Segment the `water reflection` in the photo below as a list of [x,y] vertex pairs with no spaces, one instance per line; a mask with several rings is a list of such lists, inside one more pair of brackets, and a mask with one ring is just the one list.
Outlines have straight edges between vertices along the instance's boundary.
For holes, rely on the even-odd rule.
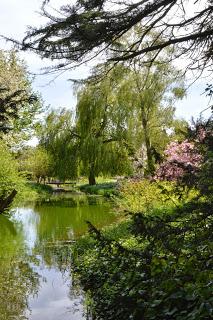
[[0,227],[1,225],[0,234],[0,320],[13,319],[25,319],[28,308],[28,299],[29,295],[36,294],[39,287],[39,274],[32,268],[31,264],[37,265],[35,257],[27,253],[27,249],[25,246],[23,230],[20,225],[15,226],[8,218],[0,215]]
[[72,262],[70,243],[77,237],[86,232],[87,228],[85,221],[88,220],[99,227],[109,224],[115,220],[114,214],[110,210],[110,204],[104,201],[100,198],[76,196],[71,198],[63,199],[59,196],[44,203],[26,207],[20,208],[14,211],[9,219],[0,215],[0,320],[16,319],[45,320],[51,319],[52,320],[80,320],[84,319],[82,303],[82,296],[80,290],[72,286],[72,278],[70,274],[70,265]]

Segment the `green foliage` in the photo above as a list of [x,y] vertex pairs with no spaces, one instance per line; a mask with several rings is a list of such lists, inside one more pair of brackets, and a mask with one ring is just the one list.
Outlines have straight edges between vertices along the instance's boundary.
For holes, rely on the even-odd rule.
[[198,195],[198,191],[194,189],[189,189],[183,186],[182,187],[178,186],[175,182],[161,181],[157,182],[146,179],[140,180],[129,179],[120,183],[120,185],[118,189],[119,193],[119,197],[117,197],[115,201],[119,211],[127,211],[132,213],[143,212],[150,214],[154,210],[156,213],[156,209],[163,210],[170,210],[180,204],[189,201]]
[[0,50],[0,135],[6,140],[8,144],[12,145],[17,148],[23,141],[31,138],[35,122],[35,117],[41,109],[41,99],[37,93],[33,92],[31,80],[30,80],[25,63],[19,58],[15,51],[4,52]]
[[1,167],[0,174],[0,196],[8,196],[13,189],[17,190],[18,191],[23,189],[24,183],[24,178],[19,174],[18,169],[18,164],[9,151],[5,144],[1,139],[0,141],[0,169]]
[[[79,139],[79,158],[81,165],[81,172],[89,177],[89,184],[95,184],[95,177],[101,174],[112,174],[110,175],[129,173],[131,170],[129,155],[129,142],[127,137],[128,127],[128,109],[120,102],[118,93],[123,80],[125,69],[119,66],[113,70],[108,72],[107,76],[100,82],[88,81],[78,89],[77,97],[76,124],[76,132]],[[106,65],[96,67],[93,76],[95,77],[97,73],[106,71],[107,67]]]
[[159,217],[159,210],[156,214],[148,215],[140,213],[133,216],[132,221],[129,227],[132,235],[126,239],[110,237],[90,226],[90,231],[93,238],[93,246],[82,251],[76,262],[76,270],[79,275],[81,283],[84,289],[91,296],[91,310],[94,319],[149,319],[175,320],[186,319],[210,319],[212,314],[211,281],[212,273],[211,248],[212,204],[207,200],[193,200],[188,203],[180,206],[165,215],[163,209]]
[[201,166],[197,181],[198,187],[202,193],[211,198],[213,194],[213,115],[209,119],[205,120],[201,118],[196,122],[195,122],[193,127],[189,129],[189,138],[196,140],[196,145],[203,157],[203,162]]
[[[135,157],[136,150],[144,147],[146,155],[142,160],[143,172],[152,173],[156,162],[160,160],[163,149],[171,138],[168,134],[167,130],[175,131],[177,121],[174,117],[175,110],[173,106],[174,100],[183,96],[184,92],[183,77],[177,77],[177,71],[169,64],[169,53],[164,60],[168,64],[156,63],[151,71],[140,64],[140,60],[134,59],[134,66],[119,65],[111,69],[110,65],[105,64],[96,66],[93,71],[91,78],[77,84],[77,102],[75,119],[70,111],[63,109],[52,111],[46,116],[44,123],[38,126],[39,145],[48,151],[52,159],[52,176],[63,180],[75,178],[80,175],[88,176],[89,185],[95,185],[98,175],[130,175],[133,171],[132,161]],[[134,33],[127,38],[123,40],[124,46]],[[177,123],[181,127],[181,120]],[[99,79],[100,75],[105,77]]]
[[140,212],[145,210],[147,212],[151,211],[154,207],[158,205],[163,205],[164,201],[160,188],[156,185],[157,184],[145,179],[143,180],[133,181],[129,180],[125,181],[120,185],[119,190],[119,197],[116,201],[119,209],[123,211],[127,210],[131,212]]
[[37,127],[37,132],[39,140],[39,146],[48,153],[51,160],[51,171],[49,176],[55,177],[63,181],[67,179],[75,179],[78,174],[78,144],[76,138],[73,134],[73,117],[71,112],[67,110],[63,109],[52,111],[46,116],[44,123]]
[[30,148],[27,149],[25,154],[22,154],[22,157],[19,159],[20,163],[20,167],[25,170],[26,170],[33,175],[31,176],[39,182],[43,179],[45,181],[46,178],[51,176],[52,165],[53,161],[51,157],[47,151],[43,148],[41,146],[37,146],[37,147],[29,149]]
[[108,183],[99,183],[95,185],[92,186],[87,184],[86,185],[82,185],[78,188],[82,191],[86,193],[100,195],[108,197],[110,197],[117,194],[116,185],[118,184],[110,182]]
[[199,187],[205,195],[212,196],[213,192],[213,151],[208,151],[208,156],[202,166],[202,169],[199,175]]
[[[30,189],[31,198],[30,199],[28,194],[28,196],[24,198],[25,202],[37,201],[49,199],[53,192],[52,188],[50,186],[42,184],[35,183],[31,183],[31,182],[27,184],[28,188],[29,189]],[[34,197],[32,197],[32,192],[34,195]]]
[[[146,175],[152,174],[155,169],[155,163],[160,161],[164,149],[171,138],[167,132],[175,132],[176,124],[174,102],[178,99],[182,99],[185,94],[184,83],[184,78],[178,75],[178,70],[174,68],[170,61],[171,57],[171,53],[167,52],[164,57],[153,63],[152,68],[145,68],[140,59],[135,58],[133,66],[129,67],[122,82],[120,91],[117,93],[122,104],[129,112],[129,118],[131,131],[132,139],[133,140],[137,151],[143,144],[146,152],[143,161],[143,168]],[[126,47],[134,33],[130,33],[129,37],[123,39],[123,46]],[[177,122],[180,124],[180,120]]]
[[31,82],[26,66],[22,60],[20,60],[15,51],[4,52],[0,50],[0,169],[0,199],[2,207],[1,211],[6,209],[11,203],[16,192],[18,192],[18,198],[34,196],[26,186],[24,174],[19,173],[19,168],[18,163],[15,159],[15,154],[13,155],[23,144],[25,142],[31,138],[35,123],[35,119],[36,115],[41,108],[41,102],[38,95],[33,92]]
[[[19,171],[19,164],[18,162],[11,153],[8,148],[2,140],[0,140],[0,169],[1,167],[0,174],[0,197],[3,201],[11,194],[14,189],[18,193],[13,201],[13,207],[21,202],[33,201],[37,199],[38,195],[36,191],[31,188],[28,184],[24,174]],[[6,209],[7,210],[7,206]]]
[[[102,228],[102,231],[105,237],[119,241],[122,239],[123,242],[131,236],[130,224],[131,226],[131,220],[129,219],[123,219],[120,215],[120,219],[114,223],[111,224],[106,227]],[[84,235],[78,239],[72,248],[72,251],[76,259],[77,257],[81,259],[81,255],[86,253],[86,251],[91,250],[93,250],[96,243],[96,239],[93,237],[88,233],[89,234]],[[79,261],[75,260],[77,264],[78,262]]]
[[[146,155],[142,160],[144,169],[148,173],[153,173],[155,162],[159,160],[165,146],[171,138],[167,133],[168,129],[175,131],[176,121],[174,114],[175,110],[173,106],[175,99],[184,97],[184,87],[183,78],[177,76],[177,70],[174,69],[169,62],[169,55],[164,58],[164,64],[160,61],[154,65],[152,70],[145,68],[138,59],[134,59],[134,66],[117,66],[110,70],[110,66],[106,65],[100,65],[94,69],[92,77],[78,89],[78,98],[76,116],[76,134],[79,138],[79,157],[81,164],[82,174],[95,177],[101,174],[130,174],[132,170],[130,160],[130,156],[134,156],[135,151],[145,145]],[[101,75],[106,75],[98,83],[95,78]],[[129,38],[123,40],[124,47]],[[128,36],[134,36],[134,33]]]

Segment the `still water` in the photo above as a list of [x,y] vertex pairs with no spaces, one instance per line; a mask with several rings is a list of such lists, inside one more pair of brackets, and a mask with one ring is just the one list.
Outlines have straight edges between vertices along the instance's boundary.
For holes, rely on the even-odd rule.
[[0,218],[0,320],[22,320],[26,319],[33,320],[85,320],[83,304],[83,297],[80,289],[73,285],[70,267],[72,260],[70,247],[70,243],[87,231],[86,220],[92,222],[95,226],[100,227],[107,225],[115,221],[115,216],[111,209],[110,203],[101,198],[89,197],[77,195],[62,200],[56,199],[40,204],[36,204],[13,209],[9,217],[1,215]]

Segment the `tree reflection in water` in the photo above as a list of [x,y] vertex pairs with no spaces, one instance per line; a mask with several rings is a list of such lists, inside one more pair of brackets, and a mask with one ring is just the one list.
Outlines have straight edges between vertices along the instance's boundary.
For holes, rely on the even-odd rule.
[[29,295],[36,294],[39,287],[39,275],[33,270],[32,263],[36,264],[36,259],[33,255],[27,254],[25,245],[23,232],[21,232],[21,225],[18,232],[13,223],[5,216],[1,215],[0,218],[0,287],[0,320],[6,320],[13,319],[18,320],[27,319],[27,312],[29,312],[28,305],[28,299]]
[[25,319],[38,320],[59,320],[82,320],[86,318],[83,315],[83,305],[82,301],[83,297],[81,290],[74,282],[73,276],[71,270],[72,260],[71,243],[77,238],[87,231],[87,225],[85,221],[88,220],[98,227],[110,224],[115,221],[115,216],[111,209],[111,205],[101,198],[80,196],[76,196],[66,199],[61,199],[57,196],[53,200],[49,200],[43,203],[34,204],[16,209],[10,215],[9,219],[4,216],[0,216],[0,320],[21,320]]

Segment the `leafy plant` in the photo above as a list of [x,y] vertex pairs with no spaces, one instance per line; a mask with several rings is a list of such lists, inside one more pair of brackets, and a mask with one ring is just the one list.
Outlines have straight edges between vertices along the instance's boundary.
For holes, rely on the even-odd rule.
[[125,211],[133,213],[139,212],[143,212],[149,215],[153,210],[160,209],[169,210],[184,202],[184,201],[188,201],[197,195],[197,191],[194,189],[189,189],[183,186],[178,186],[175,181],[156,181],[148,179],[129,179],[122,182],[118,189],[119,193],[119,197],[115,199],[119,211]]
[[92,248],[83,251],[77,261],[75,270],[78,274],[83,288],[91,298],[91,307],[93,319],[148,319],[167,319],[171,320],[175,319],[210,319],[212,312],[211,283],[212,271],[211,247],[210,242],[212,238],[212,202],[193,201],[183,206],[178,206],[171,214],[151,216],[142,213],[134,214],[130,228],[132,236],[125,240],[114,240],[90,225],[90,234],[94,240]]

